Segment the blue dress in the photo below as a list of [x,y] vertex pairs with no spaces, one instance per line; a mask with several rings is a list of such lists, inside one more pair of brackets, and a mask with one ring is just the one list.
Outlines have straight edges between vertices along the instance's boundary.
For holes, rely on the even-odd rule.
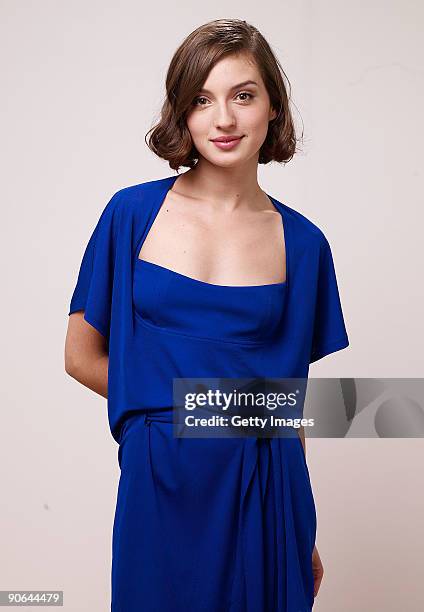
[[84,318],[108,339],[109,347],[108,415],[112,434],[119,444],[118,459],[121,470],[112,539],[112,612],[257,612],[310,612],[313,605],[312,553],[316,534],[316,513],[308,470],[300,438],[176,438],[172,432],[173,378],[306,377],[310,363],[348,345],[331,252],[325,236],[310,220],[269,196],[282,218],[286,248],[286,282],[265,285],[227,286],[203,282],[137,257],[167,192],[176,176],[119,190],[106,206],[86,248],[69,312],[84,310]]

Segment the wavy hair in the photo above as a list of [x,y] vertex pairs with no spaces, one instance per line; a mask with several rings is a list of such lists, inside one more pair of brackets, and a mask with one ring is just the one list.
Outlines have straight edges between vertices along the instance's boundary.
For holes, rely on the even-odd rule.
[[286,164],[295,154],[297,141],[291,112],[289,107],[290,97],[286,91],[285,78],[291,91],[290,83],[281,65],[263,36],[256,28],[245,21],[236,19],[218,19],[207,23],[194,30],[181,44],[172,58],[166,75],[166,95],[162,107],[159,121],[146,133],[145,140],[147,145],[157,156],[168,161],[171,168],[178,171],[181,166],[192,168],[196,166],[199,156],[186,123],[187,114],[198,91],[205,82],[210,71],[222,58],[231,54],[248,54],[256,63],[267,90],[272,108],[279,111],[277,116],[269,122],[268,132],[259,152],[259,163],[264,164],[274,161]]

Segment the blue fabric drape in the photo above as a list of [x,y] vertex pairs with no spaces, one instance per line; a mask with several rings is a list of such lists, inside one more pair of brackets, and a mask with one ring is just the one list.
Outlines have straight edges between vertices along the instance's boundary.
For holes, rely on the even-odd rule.
[[109,353],[108,416],[111,433],[119,445],[118,459],[121,470],[113,532],[112,612],[201,612],[310,612],[313,605],[313,581],[311,559],[316,533],[316,511],[306,462],[299,437],[272,438],[192,439],[172,436],[173,378],[308,377],[309,364],[349,345],[330,245],[322,230],[300,213],[268,195],[281,217],[286,251],[286,282],[274,285],[241,287],[210,285],[138,258],[139,252],[168,192],[179,175],[123,188],[115,193],[102,212],[84,252],[68,314],[83,310],[85,320],[107,339]]

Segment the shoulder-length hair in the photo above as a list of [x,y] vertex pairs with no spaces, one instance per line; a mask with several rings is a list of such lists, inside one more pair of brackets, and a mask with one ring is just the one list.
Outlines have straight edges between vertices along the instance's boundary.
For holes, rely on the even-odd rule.
[[214,65],[227,55],[244,53],[249,55],[256,62],[269,96],[272,108],[279,111],[277,117],[270,121],[266,138],[260,149],[258,163],[265,164],[273,161],[287,163],[296,152],[296,136],[284,79],[290,84],[288,78],[263,35],[253,26],[244,21],[236,19],[218,19],[205,24],[196,29],[184,40],[175,53],[168,68],[166,79],[166,93],[159,122],[148,131],[145,137],[146,145],[159,157],[168,161],[171,168],[177,171],[182,165],[194,169],[199,157],[186,123],[186,116],[197,93],[201,88]]

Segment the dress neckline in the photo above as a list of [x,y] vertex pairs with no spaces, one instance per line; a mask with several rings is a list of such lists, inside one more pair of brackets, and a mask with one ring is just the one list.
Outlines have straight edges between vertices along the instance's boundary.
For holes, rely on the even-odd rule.
[[273,283],[261,285],[222,285],[210,283],[193,278],[177,272],[169,268],[150,262],[139,257],[140,250],[165,200],[168,193],[172,188],[175,182],[181,174],[166,177],[160,180],[161,188],[155,203],[151,211],[149,220],[141,236],[136,240],[135,249],[133,253],[133,259],[136,265],[142,265],[138,262],[147,262],[168,273],[176,275],[183,279],[205,286],[232,289],[248,289],[264,287],[279,287],[289,290],[291,269],[291,257],[290,253],[291,245],[291,240],[289,228],[289,220],[285,212],[285,206],[266,192],[264,192],[280,215],[283,228],[283,232],[285,249],[285,277],[285,281],[278,283]]
[[282,288],[286,286],[287,282],[286,280],[281,282],[256,285],[226,285],[208,282],[188,276],[159,264],[137,257],[137,265],[147,265],[158,269],[166,273],[174,275],[184,281],[204,286],[218,288],[236,290],[270,288],[274,287],[278,288]]

